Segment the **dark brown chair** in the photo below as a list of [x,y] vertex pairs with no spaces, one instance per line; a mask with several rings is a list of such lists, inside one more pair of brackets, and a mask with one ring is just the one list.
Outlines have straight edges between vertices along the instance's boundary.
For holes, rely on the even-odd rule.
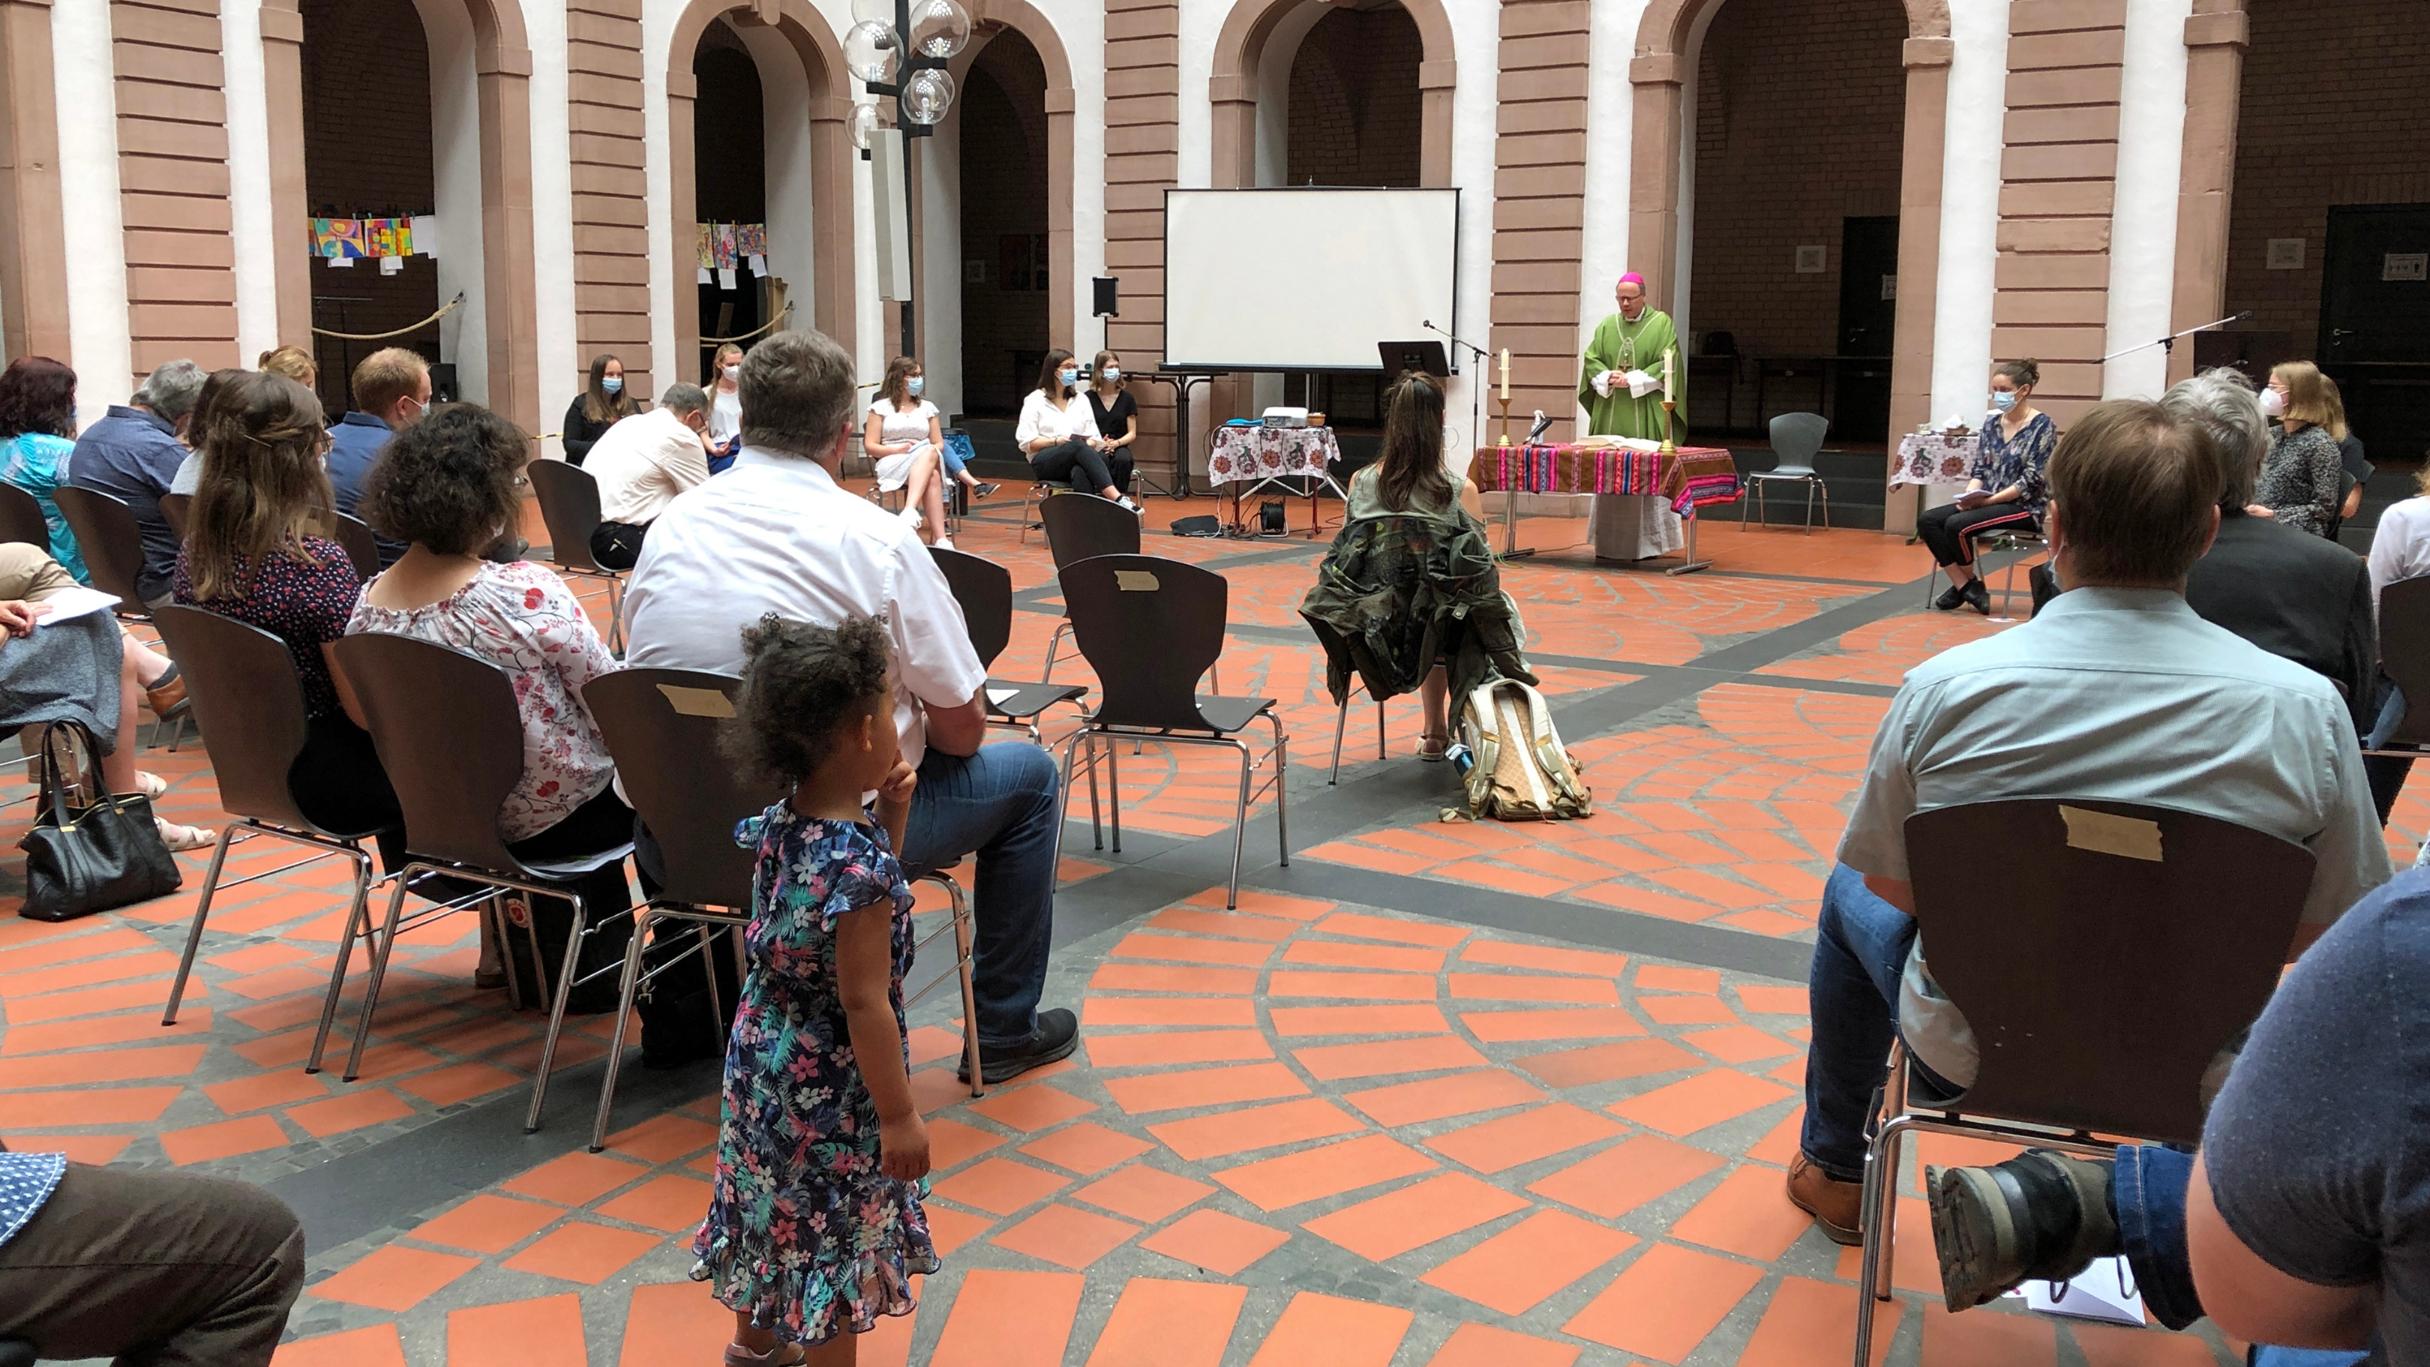
[[[159,609],[153,622],[187,680],[191,707],[202,725],[222,808],[237,818],[220,832],[164,1012],[162,1025],[174,1025],[216,893],[281,874],[325,858],[343,857],[354,866],[348,924],[363,929],[372,879],[371,861],[361,842],[377,832],[338,830],[320,825],[303,812],[293,796],[289,776],[308,739],[307,707],[291,652],[278,636],[197,607],[170,605]],[[314,851],[299,861],[222,884],[221,876],[230,848],[251,838],[271,838]],[[333,1017],[346,963],[342,956],[333,973],[321,1025],[325,1033]]]
[[2402,695],[2406,707],[2396,726],[2378,746],[2364,750],[2367,755],[2411,759],[2430,757],[2430,576],[2390,582],[2380,593],[2378,622],[2381,668]]
[[[2109,1157],[2116,1146],[2101,1135],[2192,1146],[2202,1132],[2204,1077],[2265,1006],[2290,955],[2316,862],[2301,846],[2215,818],[2163,807],[2093,800],[2027,799],[1959,805],[1918,813],[1904,827],[1920,941],[1928,944],[1933,977],[1967,1021],[1981,1053],[1977,1078],[1954,1100],[1920,1096],[1902,1045],[1893,1048],[1879,1123],[1867,1154],[1862,1212],[1864,1257],[1855,1362],[1867,1363],[1874,1299],[1888,1299],[1894,1201],[1903,1139],[1911,1131],[1963,1135]],[[1983,878],[1983,850],[2002,851],[2000,877]]]
[[62,484],[52,495],[74,535],[94,587],[118,597],[117,615],[127,621],[149,621],[151,615],[138,585],[145,558],[142,537],[135,514],[126,502],[109,494]]
[[48,551],[51,543],[48,521],[39,501],[34,495],[13,485],[0,483],[0,543],[21,543],[35,545]]
[[[1041,510],[1051,557],[1058,572],[1080,561],[1104,555],[1138,555],[1141,551],[1140,515],[1095,494],[1071,493],[1047,500]],[[1068,613],[1052,634],[1042,679],[1051,683],[1054,667],[1068,657],[1060,648],[1071,628]]]
[[[357,1077],[390,954],[399,932],[510,892],[569,901],[573,910],[525,1130],[538,1129],[582,942],[597,926],[631,912],[629,907],[593,909],[564,882],[622,862],[633,850],[630,840],[582,859],[542,864],[524,862],[510,851],[497,826],[497,813],[523,775],[523,732],[512,681],[498,666],[462,651],[401,635],[370,633],[346,637],[334,646],[335,657],[360,702],[374,745],[404,811],[408,857],[396,877],[384,926],[374,934],[370,975],[345,1077]],[[481,890],[402,919],[407,885],[420,874],[436,874],[479,886]],[[536,927],[526,924],[536,970],[545,974]],[[340,964],[350,959],[355,927],[349,926],[339,949]],[[316,1059],[326,1040],[326,1022],[313,1049]]]
[[187,535],[193,495],[169,493],[161,495],[159,501],[163,517],[171,531],[182,545]]
[[[619,768],[625,794],[658,848],[664,881],[657,895],[640,907],[624,964],[619,1010],[590,1147],[595,1153],[605,1146],[629,1020],[640,986],[696,953],[706,958],[719,931],[732,932],[737,956],[752,909],[754,853],[736,842],[737,825],[782,799],[782,795],[740,782],[732,765],[702,759],[717,754],[717,731],[731,714],[736,679],[723,675],[671,669],[635,669],[599,676],[584,689],[584,697]],[[906,1007],[949,977],[960,977],[965,1020],[976,1020],[972,957],[976,929],[960,887],[942,870],[921,876],[947,889],[951,907],[951,926],[928,936],[955,935],[956,966],[909,997]],[[663,920],[692,923],[698,943],[645,971],[645,943],[650,926]],[[980,1077],[976,1031],[966,1031],[967,1064],[974,1079]],[[714,968],[710,968],[710,1006],[723,1030]]]
[[597,479],[582,468],[561,460],[541,459],[530,462],[527,473],[550,538],[552,560],[561,575],[604,581],[608,588],[611,622],[608,639],[611,650],[622,654],[621,609],[625,574],[598,565],[591,550],[591,538],[602,518]]
[[[990,669],[1009,643],[1013,610],[1013,592],[1009,570],[978,555],[949,548],[931,548],[931,553],[961,609],[970,641],[983,666]],[[1034,743],[1041,740],[1037,717],[1049,708],[1084,697],[1088,691],[1084,686],[999,680],[991,675],[986,683],[986,703],[990,722],[1022,728]]]
[[[1097,556],[1063,568],[1059,580],[1078,650],[1099,676],[1101,701],[1064,747],[1063,798],[1067,811],[1075,762],[1082,745],[1091,748],[1090,766],[1107,765],[1114,851],[1121,851],[1116,738],[1232,748],[1240,758],[1241,774],[1227,907],[1236,906],[1246,818],[1254,798],[1270,787],[1276,798],[1280,863],[1287,868],[1287,735],[1272,698],[1200,695],[1196,685],[1212,671],[1224,645],[1229,586],[1220,574],[1183,562],[1133,554]],[[1237,735],[1260,718],[1272,727],[1273,743],[1262,757]],[[1269,768],[1266,781],[1253,792],[1252,779],[1260,765]]]
[[359,578],[366,583],[379,575],[383,568],[376,538],[368,524],[354,514],[334,513],[334,538],[344,549]]

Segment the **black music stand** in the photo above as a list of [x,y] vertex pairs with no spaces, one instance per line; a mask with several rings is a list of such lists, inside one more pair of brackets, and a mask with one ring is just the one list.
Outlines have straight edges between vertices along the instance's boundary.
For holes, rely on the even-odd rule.
[[1386,341],[1378,344],[1381,367],[1388,384],[1407,372],[1418,371],[1440,381],[1447,381],[1451,372],[1448,357],[1443,344],[1439,340],[1425,339],[1412,341]]

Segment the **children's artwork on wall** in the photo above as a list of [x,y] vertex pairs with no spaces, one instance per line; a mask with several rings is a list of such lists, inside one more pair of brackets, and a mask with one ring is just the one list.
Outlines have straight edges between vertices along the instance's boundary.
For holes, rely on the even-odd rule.
[[715,269],[714,243],[715,235],[715,225],[706,222],[697,224],[697,265],[703,272]]
[[312,222],[315,255],[329,259],[359,259],[366,255],[363,233],[364,226],[361,220],[348,218],[315,218]]
[[740,257],[767,256],[767,233],[765,224],[754,223],[734,225],[736,236],[736,252]]
[[737,239],[736,224],[720,224],[715,226],[715,232],[713,241],[714,267],[723,271],[730,271],[738,267]]

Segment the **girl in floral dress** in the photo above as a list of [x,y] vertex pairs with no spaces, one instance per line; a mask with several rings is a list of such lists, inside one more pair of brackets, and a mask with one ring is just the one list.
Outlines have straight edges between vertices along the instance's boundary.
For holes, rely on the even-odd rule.
[[[916,1310],[909,1279],[939,1267],[920,1199],[930,1165],[929,1140],[909,1087],[901,986],[913,957],[909,887],[896,855],[917,778],[900,756],[892,714],[886,628],[873,618],[850,618],[831,630],[769,617],[743,633],[747,664],[727,742],[731,760],[791,786],[791,796],[737,830],[757,853],[746,977],[727,1055],[718,1163],[710,1211],[694,1242],[695,1273],[737,1317],[725,1364],[852,1364],[856,1339],[880,1318]],[[874,788],[879,800],[867,810],[861,796]]]

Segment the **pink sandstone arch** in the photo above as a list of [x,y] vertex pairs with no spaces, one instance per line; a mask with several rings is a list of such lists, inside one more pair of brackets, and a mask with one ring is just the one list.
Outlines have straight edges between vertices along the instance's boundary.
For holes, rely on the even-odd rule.
[[[1215,42],[1208,96],[1213,107],[1211,184],[1220,189],[1254,186],[1258,76],[1266,45],[1280,21],[1290,13],[1317,0],[1239,0],[1229,12]],[[1420,185],[1441,188],[1452,184],[1451,120],[1456,73],[1452,28],[1441,0],[1401,0],[1420,33],[1422,52],[1419,74],[1422,115]]]
[[700,345],[699,319],[685,287],[696,268],[694,240],[686,225],[697,221],[694,146],[696,84],[692,69],[700,39],[713,20],[722,14],[735,23],[772,26],[798,56],[811,107],[814,261],[813,295],[807,313],[797,307],[791,322],[811,324],[852,351],[857,317],[853,155],[846,122],[850,109],[850,90],[838,40],[827,22],[804,0],[692,0],[676,21],[668,51],[670,219],[675,228],[675,352],[668,375],[692,381]]
[[[486,331],[488,406],[531,433],[542,431],[539,399],[530,120],[531,56],[519,6],[494,0],[446,0],[461,5],[474,30],[482,194],[482,228]],[[265,62],[274,219],[282,227],[281,241],[301,241],[292,230],[308,216],[301,57],[303,26],[299,0],[264,0],[261,17]],[[311,323],[310,259],[300,250],[281,251],[275,266],[280,339],[290,342],[307,337]]]
[[[1043,70],[1048,152],[1048,236],[1052,286],[1049,293],[1050,345],[1083,351],[1076,334],[1076,253],[1073,226],[1075,92],[1070,57],[1050,20],[1026,0],[965,0],[974,20],[974,37],[948,68],[959,89],[981,49],[1000,31],[1017,32],[1037,51]],[[924,266],[915,260],[915,281],[924,275]]]

